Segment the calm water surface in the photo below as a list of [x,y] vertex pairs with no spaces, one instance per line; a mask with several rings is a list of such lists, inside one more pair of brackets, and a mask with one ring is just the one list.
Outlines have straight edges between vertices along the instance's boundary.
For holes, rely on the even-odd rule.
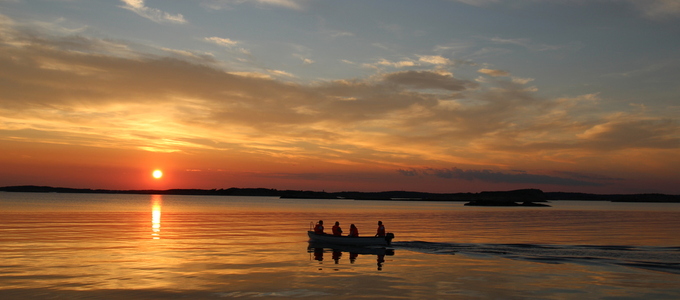
[[[322,200],[295,200],[260,197],[0,193],[0,299],[152,299],[169,298],[214,299],[228,298],[429,299],[679,299],[680,292],[680,204],[655,204],[561,201],[553,201],[550,208],[510,207],[465,207],[462,202],[425,202]],[[346,231],[353,222],[362,235],[374,235],[377,220],[381,220],[396,237],[389,249],[342,248],[309,244],[306,235],[311,223],[321,219],[329,225],[338,220]]]

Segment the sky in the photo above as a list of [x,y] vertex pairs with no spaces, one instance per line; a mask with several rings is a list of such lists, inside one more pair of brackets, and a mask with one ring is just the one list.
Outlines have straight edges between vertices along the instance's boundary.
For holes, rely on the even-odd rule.
[[[41,185],[94,189],[263,188],[327,191],[383,191],[400,190],[446,193],[491,191],[536,188],[546,191],[598,193],[680,193],[680,0],[373,0],[369,1],[279,0],[120,0],[0,0],[0,186]],[[165,174],[157,179],[151,176],[155,169]]]

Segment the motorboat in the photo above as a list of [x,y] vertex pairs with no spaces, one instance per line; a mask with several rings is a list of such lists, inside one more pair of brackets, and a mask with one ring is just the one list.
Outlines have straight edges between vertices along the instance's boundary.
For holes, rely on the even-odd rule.
[[310,239],[310,242],[327,243],[338,245],[366,246],[389,246],[395,235],[391,233],[387,233],[386,236],[380,237],[371,236],[361,237],[340,236],[336,236],[328,234],[317,234],[313,231],[308,231],[308,235]]

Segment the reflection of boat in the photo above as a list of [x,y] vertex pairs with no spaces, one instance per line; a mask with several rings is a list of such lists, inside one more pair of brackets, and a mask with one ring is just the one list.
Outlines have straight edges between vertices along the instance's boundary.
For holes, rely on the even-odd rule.
[[386,246],[390,245],[391,241],[394,237],[395,234],[389,233],[384,237],[358,237],[340,236],[336,236],[324,234],[317,234],[312,231],[308,231],[308,235],[310,239],[310,241],[315,242],[327,243],[339,245],[369,246]]
[[394,250],[381,247],[365,247],[346,245],[341,245],[325,243],[314,242],[310,241],[308,247],[308,252],[318,251],[318,249],[330,249],[334,251],[348,252],[353,254],[372,255],[387,255],[389,256],[394,255]]
[[310,241],[307,250],[308,253],[314,253],[314,259],[320,263],[324,262],[324,253],[333,253],[331,255],[335,265],[340,264],[341,257],[343,256],[343,252],[349,253],[349,260],[351,264],[354,264],[359,255],[375,255],[378,270],[382,270],[383,265],[385,261],[385,255],[390,256],[394,255],[394,250],[383,247],[368,247],[322,243]]

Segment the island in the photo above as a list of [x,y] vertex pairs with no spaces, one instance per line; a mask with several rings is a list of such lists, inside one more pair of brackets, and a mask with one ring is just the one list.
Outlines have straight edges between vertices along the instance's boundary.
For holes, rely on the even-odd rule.
[[[536,202],[547,202],[547,198],[541,190],[535,189],[524,189],[520,190],[487,192],[482,192],[476,195],[477,198],[465,204],[467,206],[527,206],[550,207],[550,205]],[[521,201],[521,204],[517,203]]]

